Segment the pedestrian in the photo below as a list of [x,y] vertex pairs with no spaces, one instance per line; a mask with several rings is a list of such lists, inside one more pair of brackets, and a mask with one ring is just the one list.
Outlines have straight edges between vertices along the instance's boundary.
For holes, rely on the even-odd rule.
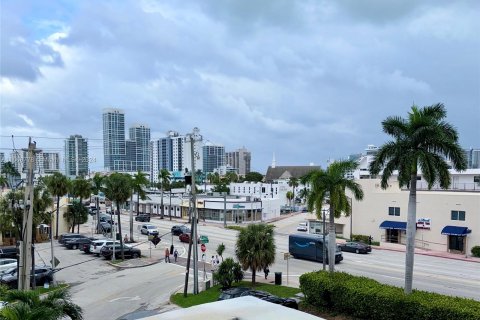
[[125,234],[124,241],[126,243],[128,243],[128,234]]
[[212,254],[211,261],[211,271],[214,272],[215,270],[215,259],[213,255]]
[[269,269],[267,265],[264,269],[265,279],[267,279],[269,273]]
[[167,260],[169,264],[170,263],[170,259],[169,257],[170,253],[168,248],[165,248],[165,261],[167,264]]
[[217,266],[221,263],[220,262],[217,254],[216,256],[216,264]]
[[373,240],[372,236],[370,235],[368,239],[369,243],[370,246],[372,244],[372,240]]
[[178,252],[176,248],[174,251],[174,258],[175,262],[177,262],[178,254]]

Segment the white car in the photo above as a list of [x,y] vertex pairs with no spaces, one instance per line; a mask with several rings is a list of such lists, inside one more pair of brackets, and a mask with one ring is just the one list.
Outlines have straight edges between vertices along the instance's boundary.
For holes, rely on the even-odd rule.
[[297,227],[297,231],[304,231],[304,232],[308,231],[308,227],[307,222],[302,222],[300,223],[299,223]]
[[0,273],[2,273],[7,270],[13,267],[17,267],[17,260],[15,259],[7,258],[4,258],[0,259]]
[[158,235],[159,233],[157,227],[151,224],[143,224],[141,227],[140,231],[142,234],[149,235]]
[[[107,245],[113,245],[114,241],[111,239],[103,239],[101,240],[96,240],[91,243],[90,248],[90,252],[99,256],[102,248]],[[115,243],[120,243],[120,241],[116,240]]]

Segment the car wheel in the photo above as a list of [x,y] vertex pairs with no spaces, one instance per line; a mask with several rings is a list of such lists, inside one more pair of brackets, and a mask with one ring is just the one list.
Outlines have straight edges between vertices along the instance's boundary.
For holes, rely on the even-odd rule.
[[78,245],[73,245],[73,249],[75,250],[78,249]]
[[355,252],[357,254],[361,253],[360,252],[359,249],[356,249]]
[[132,258],[133,256],[133,259],[139,258],[139,257],[138,253],[133,253]]

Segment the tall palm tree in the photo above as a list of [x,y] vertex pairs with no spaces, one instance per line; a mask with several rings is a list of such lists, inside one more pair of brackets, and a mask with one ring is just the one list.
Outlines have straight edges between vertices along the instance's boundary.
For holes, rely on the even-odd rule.
[[13,188],[14,181],[15,177],[20,177],[20,174],[12,162],[8,161],[3,164],[1,172],[4,173],[8,181],[8,184],[10,188]]
[[274,263],[276,247],[273,232],[273,226],[261,223],[262,224],[250,224],[245,228],[241,229],[237,239],[235,252],[238,259],[244,270],[250,269],[252,273],[252,285],[255,285],[256,272],[262,270],[266,267]]
[[[164,187],[170,183],[170,172],[166,169],[161,169],[158,176],[159,180],[159,184],[161,189],[161,214],[160,218],[163,219],[164,219],[164,207],[163,203]],[[170,213],[170,215],[170,221],[172,218]]]
[[312,212],[315,211],[317,218],[321,220],[322,214],[322,206],[328,198],[330,204],[329,213],[328,257],[329,267],[329,271],[333,274],[335,262],[336,244],[335,218],[339,218],[342,212],[347,216],[350,214],[350,204],[345,193],[347,189],[352,192],[356,200],[363,200],[363,191],[360,185],[352,180],[346,179],[346,174],[350,171],[355,169],[358,165],[356,161],[334,161],[326,170],[320,169],[312,171],[307,175],[311,189],[310,193],[307,200],[308,211]]
[[98,198],[99,193],[103,191],[103,176],[96,172],[94,176],[91,180],[91,191],[96,197],[96,201],[95,206],[96,204],[97,231],[95,232],[99,233],[100,232],[99,227],[100,229],[99,218],[99,196]]
[[[147,187],[149,185],[149,181],[146,174],[140,171],[139,171],[133,176],[133,180],[131,178],[132,190],[133,188],[132,197],[135,192],[137,195],[137,206],[136,211],[138,215],[139,212],[139,199],[145,200],[146,198],[146,194],[143,187]],[[130,218],[129,222],[130,228],[130,239],[133,240],[133,212],[134,211],[130,210]]]
[[382,123],[383,131],[395,138],[381,146],[370,166],[370,173],[377,176],[382,170],[381,187],[385,190],[388,186],[388,180],[392,175],[394,170],[398,170],[398,179],[400,187],[405,186],[409,187],[409,200],[408,205],[405,274],[405,293],[410,294],[412,290],[414,259],[414,251],[416,227],[416,195],[418,168],[422,171],[423,177],[427,182],[430,189],[437,181],[442,189],[447,189],[450,183],[449,167],[444,157],[449,159],[454,169],[461,171],[467,169],[467,162],[461,147],[458,142],[458,135],[456,129],[444,120],[446,116],[446,110],[443,104],[439,103],[434,105],[421,108],[413,105],[407,119],[396,116],[386,118]]
[[[127,174],[122,174],[117,172],[113,172],[109,177],[105,179],[105,193],[107,198],[116,203],[118,215],[118,232],[122,235],[121,223],[120,216],[120,206],[124,203],[129,200],[132,194],[131,180],[131,176]],[[124,258],[123,236],[120,236],[121,252],[121,256],[123,260]]]
[[60,198],[67,194],[68,190],[68,178],[64,175],[58,172],[54,172],[52,175],[47,178],[45,182],[48,190],[51,194],[57,198],[56,213],[55,237],[55,239],[58,239],[59,214],[60,204]]
[[[83,207],[83,199],[90,197],[92,187],[89,181],[86,180],[82,177],[77,177],[72,183],[72,195],[79,198],[79,202]],[[80,218],[77,222],[77,233],[79,233],[80,222]]]
[[5,176],[1,175],[0,178],[0,185],[3,192],[3,190],[7,185],[8,187],[8,180]]
[[8,305],[0,310],[0,319],[11,320],[35,320],[39,319],[46,320],[59,320],[68,317],[73,320],[83,320],[82,308],[73,303],[70,295],[67,289],[59,289],[50,292],[41,297],[39,291],[30,291],[8,290],[2,298],[8,301],[15,302]]
[[298,178],[292,177],[291,177],[288,182],[288,184],[291,188],[292,186],[293,198],[295,201],[295,187],[296,189],[299,185],[299,181]]
[[294,195],[292,191],[287,191],[286,196],[286,197],[289,202],[289,206],[291,206],[292,199],[294,198]]

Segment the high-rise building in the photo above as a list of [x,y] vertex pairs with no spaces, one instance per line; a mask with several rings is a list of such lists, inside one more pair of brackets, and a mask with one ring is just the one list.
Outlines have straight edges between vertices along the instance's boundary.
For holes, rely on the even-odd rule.
[[480,168],[480,149],[476,149],[470,148],[471,149],[466,149],[464,150],[466,158],[467,158],[467,168],[471,169],[475,169]]
[[[35,161],[33,165],[33,169],[35,173],[43,174],[47,174],[59,171],[60,167],[60,158],[59,153],[40,152],[35,154]],[[10,157],[13,164],[19,173],[26,173],[28,169],[28,151],[15,151],[11,153]]]
[[206,174],[214,172],[214,170],[220,167],[225,166],[225,150],[224,146],[219,145],[215,145],[211,143],[206,143],[203,147],[203,173]]
[[125,133],[125,115],[122,109],[107,108],[103,110],[103,134],[104,156],[104,166],[107,171],[125,171],[126,150]]
[[87,140],[80,135],[72,135],[67,139],[65,141],[65,175],[72,177],[85,176],[89,174],[89,170],[88,144]]
[[135,171],[150,172],[150,129],[148,126],[140,124],[135,124],[129,128],[129,140],[132,142],[128,142],[127,149],[127,156],[126,158],[127,162],[132,163],[132,169]]
[[37,155],[37,163],[40,163],[42,166],[41,170],[40,168],[40,173],[51,174],[49,173],[58,172],[60,169],[60,157],[59,153],[46,152],[42,152]]
[[186,168],[190,172],[192,169],[192,164],[191,141],[193,138],[194,159],[195,171],[203,169],[203,159],[202,154],[203,138],[200,134],[199,129],[195,127],[193,130],[193,133],[185,135],[182,139],[183,140],[182,145],[182,164],[181,162],[182,167],[180,171],[184,171],[184,173]]
[[5,162],[5,153],[1,152],[0,153],[0,174],[2,171],[2,169]]
[[226,164],[234,168],[239,175],[244,176],[251,171],[251,153],[244,147],[232,152],[228,152],[225,154],[226,158]]
[[184,137],[179,135],[176,131],[174,134],[169,134],[171,142],[172,148],[172,171],[180,171],[180,172],[184,170],[183,156],[184,152]]

